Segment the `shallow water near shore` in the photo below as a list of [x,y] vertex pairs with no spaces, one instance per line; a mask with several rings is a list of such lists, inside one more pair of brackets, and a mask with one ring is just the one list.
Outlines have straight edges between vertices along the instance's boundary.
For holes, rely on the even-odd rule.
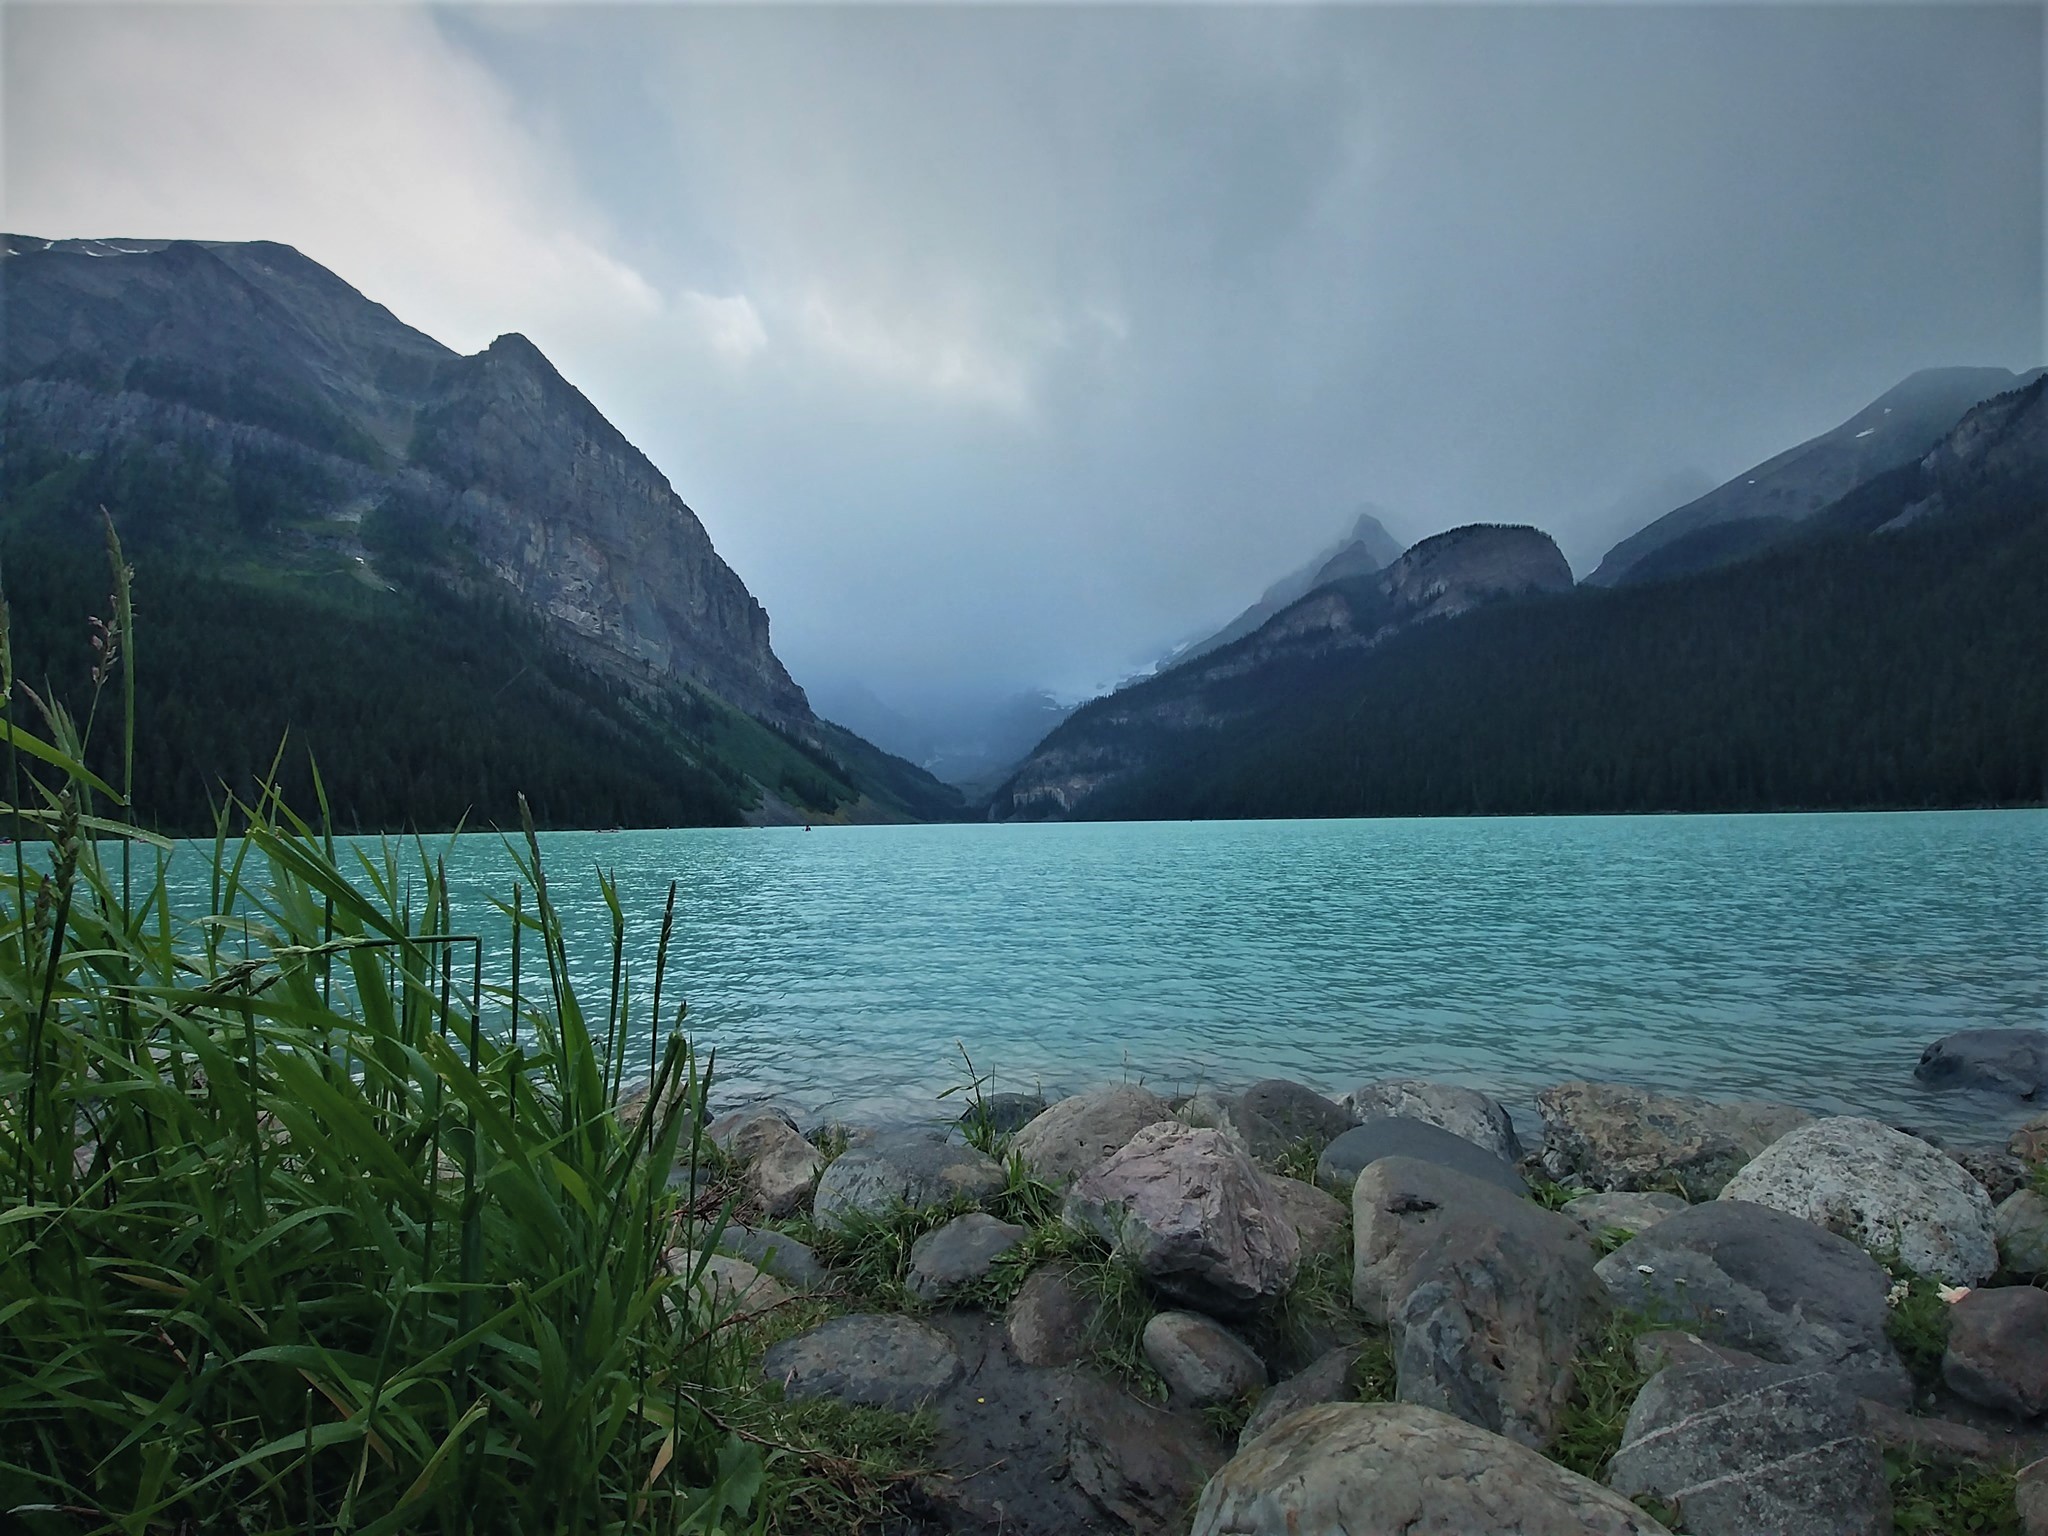
[[[695,1038],[718,1052],[718,1102],[773,1096],[810,1119],[919,1116],[957,1110],[936,1095],[966,1077],[956,1041],[998,1088],[1069,1090],[1128,1076],[1169,1092],[1282,1074],[1337,1094],[1375,1076],[1430,1075],[1502,1094],[1528,1127],[1533,1091],[1568,1077],[1608,1078],[1718,1097],[1766,1097],[1989,1141],[2036,1110],[1918,1089],[1911,1072],[1925,1043],[1957,1027],[2048,1022],[2048,811],[1910,814],[873,827],[542,834],[542,848],[585,1007],[601,1016],[610,981],[610,927],[594,871],[617,873],[643,1065],[645,1004],[668,882],[680,882],[667,994],[687,996]],[[500,836],[427,839],[447,852],[459,926],[498,936],[490,971],[502,975],[505,928],[488,897],[509,897],[513,869]],[[174,894],[203,891],[203,852],[187,848],[172,860]]]

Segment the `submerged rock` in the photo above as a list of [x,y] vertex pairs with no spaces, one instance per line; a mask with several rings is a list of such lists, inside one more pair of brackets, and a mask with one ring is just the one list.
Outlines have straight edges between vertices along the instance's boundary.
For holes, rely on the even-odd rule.
[[1873,1253],[1892,1254],[1914,1271],[1960,1285],[1975,1285],[1997,1268],[1993,1207],[1983,1188],[1949,1156],[1924,1142],[1866,1118],[1834,1117],[1803,1126],[1780,1139],[1731,1179],[1721,1197],[1782,1210],[1840,1234]]
[[1982,1028],[1954,1032],[1925,1047],[1913,1076],[1928,1087],[1982,1091],[2025,1100],[2035,1099],[2048,1075],[2048,1031],[2030,1028]]
[[1385,1079],[1361,1085],[1341,1101],[1353,1120],[1360,1123],[1387,1118],[1418,1120],[1437,1126],[1489,1150],[1509,1164],[1520,1160],[1523,1150],[1506,1109],[1497,1100],[1470,1088],[1415,1079]]
[[1515,1168],[1490,1150],[1424,1120],[1380,1118],[1358,1125],[1332,1141],[1318,1161],[1316,1183],[1337,1196],[1349,1196],[1360,1173],[1377,1161],[1389,1157],[1403,1157],[1437,1164],[1492,1184],[1514,1195],[1527,1195],[1527,1183]]
[[1838,1371],[1856,1394],[1902,1405],[1911,1399],[1911,1381],[1887,1335],[1889,1275],[1872,1257],[1848,1240],[1784,1212],[1733,1200],[1714,1200],[1676,1214],[1617,1249],[1597,1264],[1597,1273],[1619,1307],[1687,1328],[1713,1343],[1743,1350],[1771,1363],[1815,1365]]
[[1786,1133],[1814,1117],[1790,1105],[1759,1101],[1720,1103],[1617,1084],[1568,1081],[1537,1095],[1546,1133],[1541,1163],[1550,1179],[1599,1191],[1673,1189],[1691,1200],[1711,1199],[1737,1170]]
[[1890,1498],[1877,1446],[1867,1433],[1854,1398],[1831,1372],[1810,1366],[1716,1364],[1665,1369],[1645,1384],[1630,1411],[1621,1445],[1605,1474],[1609,1486],[1629,1496],[1646,1496],[1676,1507],[1690,1536],[1871,1536],[1890,1529]]
[[1442,1414],[1407,1404],[1347,1403],[1305,1408],[1288,1416],[1255,1439],[1209,1481],[1197,1508],[1191,1536],[1326,1536],[1330,1534],[1440,1536],[1653,1536],[1665,1529],[1619,1495],[1514,1443]]
[[1241,1314],[1287,1293],[1301,1262],[1299,1238],[1282,1213],[1269,1181],[1225,1133],[1168,1122],[1149,1126],[1075,1183],[1064,1212],[1069,1224],[1097,1233],[1126,1254],[1146,1281],[1163,1294],[1196,1309],[1226,1316]]
[[1035,1176],[1057,1184],[1072,1181],[1121,1148],[1143,1127],[1173,1118],[1165,1101],[1141,1086],[1117,1085],[1090,1090],[1051,1106],[1018,1131],[1011,1147]]

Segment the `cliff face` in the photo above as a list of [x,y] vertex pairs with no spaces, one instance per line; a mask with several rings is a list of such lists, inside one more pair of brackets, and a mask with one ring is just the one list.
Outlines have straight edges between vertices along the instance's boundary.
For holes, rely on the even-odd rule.
[[1312,591],[1236,643],[1084,707],[1048,737],[991,801],[991,819],[1053,819],[1080,811],[1089,798],[1189,749],[1202,732],[1254,718],[1331,655],[1366,650],[1425,621],[1453,618],[1502,599],[1571,591],[1570,567],[1550,536],[1529,527],[1473,525],[1425,539],[1377,574],[1341,579]]
[[8,235],[1,274],[0,403],[11,441],[71,453],[175,448],[230,476],[243,453],[287,457],[331,490],[325,503],[303,509],[344,539],[377,511],[398,508],[456,534],[467,553],[462,579],[495,581],[550,624],[562,644],[589,664],[641,685],[692,681],[752,714],[808,737],[817,729],[806,699],[770,647],[768,618],[664,477],[522,336],[505,336],[475,357],[462,357],[407,326],[327,270],[286,246],[125,240],[52,242]]

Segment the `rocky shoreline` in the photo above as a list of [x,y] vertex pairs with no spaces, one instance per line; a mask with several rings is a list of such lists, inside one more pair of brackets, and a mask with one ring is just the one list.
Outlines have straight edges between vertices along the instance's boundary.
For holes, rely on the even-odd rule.
[[[1696,1536],[1849,1536],[1951,1529],[2048,1533],[2048,1115],[1994,1146],[1951,1146],[1858,1116],[1816,1117],[1791,1103],[1709,1101],[1612,1083],[1564,1082],[1539,1094],[1542,1144],[1525,1147],[1500,1102],[1457,1084],[1383,1078],[1335,1099],[1283,1079],[1173,1101],[1126,1082],[1049,1103],[1021,1094],[978,1096],[952,1125],[799,1128],[772,1105],[711,1119],[672,1176],[694,1213],[669,1255],[676,1273],[716,1291],[741,1342],[785,1395],[913,1415],[922,1450],[893,1504],[899,1532],[1240,1536],[1677,1531]],[[2048,1066],[2048,1031],[1979,1029],[1930,1045],[1916,1072],[1926,1084],[2032,1100]]]

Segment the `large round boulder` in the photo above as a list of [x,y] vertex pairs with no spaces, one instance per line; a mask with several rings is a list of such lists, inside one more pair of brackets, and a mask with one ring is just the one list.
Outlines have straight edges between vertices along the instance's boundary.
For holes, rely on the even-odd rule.
[[942,1132],[910,1130],[878,1133],[843,1153],[820,1174],[813,1202],[813,1220],[829,1230],[845,1230],[863,1218],[884,1218],[896,1212],[949,1205],[959,1201],[980,1202],[1003,1190],[1006,1180],[1002,1167],[973,1148],[949,1140]]
[[1141,1128],[1172,1118],[1168,1105],[1155,1094],[1137,1085],[1114,1085],[1090,1090],[1052,1105],[1017,1132],[1011,1147],[1035,1176],[1056,1183],[1069,1182],[1127,1144]]
[[1690,1329],[1713,1343],[1739,1349],[1770,1363],[1815,1365],[1839,1372],[1857,1394],[1903,1405],[1911,1396],[1911,1381],[1887,1335],[1889,1275],[1871,1256],[1851,1241],[1782,1211],[1733,1200],[1713,1200],[1673,1215],[1601,1259],[1596,1270],[1618,1307]]
[[1624,1498],[1514,1443],[1440,1413],[1407,1404],[1339,1403],[1300,1409],[1255,1438],[1210,1480],[1197,1507],[1191,1536],[1380,1536],[1482,1536],[1652,1536],[1666,1529]]
[[1226,1316],[1241,1314],[1279,1298],[1292,1286],[1300,1263],[1300,1243],[1267,1179],[1225,1132],[1166,1122],[1142,1129],[1122,1148],[1083,1175],[1070,1191],[1064,1217],[1072,1225],[1097,1233],[1123,1252],[1156,1290],[1194,1309]]
[[1809,1220],[1877,1254],[1894,1255],[1912,1270],[1957,1285],[1975,1285],[1997,1269],[1994,1207],[1982,1186],[1946,1154],[1919,1139],[1861,1117],[1831,1117],[1791,1131],[1736,1174],[1724,1188],[1722,1198],[1764,1206]]
[[1518,1171],[1491,1150],[1426,1121],[1397,1118],[1379,1118],[1362,1123],[1333,1140],[1318,1159],[1316,1183],[1339,1197],[1348,1197],[1361,1172],[1382,1158],[1399,1157],[1434,1163],[1490,1183],[1514,1195],[1527,1195],[1527,1184]]
[[1290,1145],[1306,1141],[1316,1153],[1352,1124],[1352,1118],[1339,1104],[1303,1084],[1285,1079],[1266,1079],[1252,1085],[1237,1100],[1240,1109],[1273,1127]]
[[1415,1079],[1386,1079],[1364,1084],[1347,1095],[1341,1102],[1355,1123],[1388,1118],[1425,1121],[1475,1143],[1511,1163],[1519,1160],[1523,1150],[1505,1107],[1496,1100],[1473,1089]]
[[1606,1482],[1619,1492],[1676,1507],[1691,1536],[1870,1536],[1890,1528],[1890,1499],[1879,1447],[1865,1432],[1855,1398],[1831,1372],[1811,1366],[1706,1364],[1663,1370],[1644,1385],[1628,1415],[1622,1444],[1607,1467]]
[[1550,1179],[1599,1191],[1668,1189],[1692,1200],[1712,1198],[1738,1169],[1781,1136],[1814,1117],[1789,1105],[1758,1101],[1719,1103],[1626,1085],[1574,1081],[1545,1090],[1536,1099],[1546,1128],[1542,1164]]
[[1608,1312],[1588,1234],[1571,1220],[1452,1169],[1403,1158],[1388,1158],[1369,1167],[1354,1188],[1354,1303],[1367,1318],[1388,1327],[1401,1401],[1431,1407],[1534,1447],[1554,1440],[1576,1384],[1575,1361],[1581,1345]]
[[1925,1047],[1913,1076],[1928,1087],[1988,1092],[2024,1100],[2034,1099],[2048,1080],[2048,1031],[2035,1028],[1979,1028],[1954,1032]]
[[1175,1406],[1194,1407],[1239,1400],[1267,1383],[1266,1366],[1245,1342],[1208,1317],[1183,1311],[1161,1311],[1148,1320],[1141,1339],[1145,1357],[1168,1386]]
[[2019,1417],[2034,1418],[2048,1411],[2048,1292],[2026,1285],[1973,1289],[1950,1309],[1950,1332],[1942,1362],[1943,1380],[1964,1399]]
[[1029,1235],[1026,1228],[1000,1220],[984,1211],[969,1212],[917,1239],[912,1245],[905,1282],[912,1294],[924,1301],[938,1301],[985,1278],[998,1258],[1011,1251]]
[[1995,1212],[1995,1229],[2000,1256],[2006,1267],[2015,1274],[2030,1279],[2048,1274],[2048,1200],[2031,1189],[2020,1189],[1998,1205]]
[[910,1413],[946,1392],[962,1374],[962,1363],[955,1348],[942,1334],[912,1319],[888,1314],[855,1314],[835,1318],[771,1347],[763,1359],[762,1374],[794,1400],[824,1397],[850,1404]]

